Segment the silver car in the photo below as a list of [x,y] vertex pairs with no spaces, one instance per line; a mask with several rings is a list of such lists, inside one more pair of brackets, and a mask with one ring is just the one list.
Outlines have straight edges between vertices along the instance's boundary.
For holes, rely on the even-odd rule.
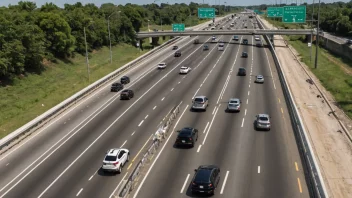
[[270,116],[267,114],[259,114],[257,115],[256,116],[256,121],[255,125],[257,130],[261,129],[270,130],[271,126],[270,121]]
[[240,110],[241,103],[240,99],[236,98],[231,98],[228,103],[227,107],[227,111],[230,112],[235,111],[239,112]]
[[257,75],[256,78],[255,83],[264,83],[264,77],[261,75]]
[[193,99],[192,103],[193,102],[192,106],[192,110],[201,110],[206,111],[206,109],[208,106],[208,98],[205,96],[197,96]]

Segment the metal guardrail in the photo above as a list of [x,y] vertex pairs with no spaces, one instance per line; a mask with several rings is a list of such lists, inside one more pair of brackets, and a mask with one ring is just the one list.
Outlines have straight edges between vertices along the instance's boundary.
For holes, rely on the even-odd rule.
[[316,31],[307,29],[285,29],[275,30],[255,29],[238,29],[234,30],[209,30],[193,31],[175,32],[171,31],[149,32],[141,32],[137,33],[137,37],[140,38],[152,37],[167,36],[192,36],[207,35],[205,36],[214,35],[312,35],[310,34],[316,35]]
[[[290,117],[297,141],[299,148],[303,165],[305,166],[305,173],[311,197],[325,198],[329,196],[328,195],[320,169],[317,162],[310,142],[302,120],[296,105],[292,96],[292,94],[288,85],[280,63],[276,53],[275,49],[268,36],[263,36],[270,49],[272,53],[273,57],[278,73],[280,81],[288,108]],[[258,24],[260,28],[264,29],[264,26],[260,20],[256,17]]]
[[164,121],[160,127],[156,132],[151,144],[150,145],[146,152],[144,153],[142,158],[138,163],[126,181],[124,181],[125,184],[119,192],[118,197],[122,198],[126,198],[135,187],[139,180],[143,170],[145,166],[149,163],[159,147],[162,142],[167,136],[173,122],[176,118],[178,114],[180,111],[180,104],[176,106],[165,116]]
[[60,114],[62,112],[88,95],[93,91],[101,87],[101,86],[114,79],[119,75],[142,61],[146,58],[152,55],[161,50],[166,46],[176,41],[181,38],[179,36],[168,41],[136,59],[128,63],[111,73],[85,88],[59,104],[50,109],[44,113],[23,126],[8,135],[0,140],[0,154],[11,148],[10,144],[15,140],[16,140],[23,136],[23,138],[50,121]]

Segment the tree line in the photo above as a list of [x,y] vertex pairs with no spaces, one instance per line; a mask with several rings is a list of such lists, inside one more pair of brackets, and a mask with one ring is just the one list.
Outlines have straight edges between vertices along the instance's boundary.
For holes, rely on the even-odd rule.
[[[330,32],[342,36],[352,37],[352,1],[346,2],[341,2],[326,3],[322,2],[320,6],[320,28],[324,31]],[[311,20],[313,15],[314,27],[318,23],[314,20],[318,20],[318,3],[312,4],[303,3],[306,7],[307,16],[306,20]],[[270,5],[263,4],[258,6],[250,6],[250,8],[258,9],[263,10],[267,10],[267,7],[295,6],[297,4],[292,4],[288,5],[284,4]],[[312,13],[314,9],[314,14]]]
[[[139,32],[141,28],[147,26],[148,20],[150,24],[160,24],[160,20],[167,25],[174,23],[182,23],[187,22],[190,17],[197,20],[197,7],[209,7],[209,5],[201,5],[192,2],[188,5],[183,3],[170,5],[162,3],[161,5],[155,4],[142,5],[129,4],[117,6],[111,3],[103,4],[99,7],[93,4],[87,4],[83,5],[82,3],[66,4],[61,8],[52,3],[47,3],[38,8],[34,2],[22,1],[15,5],[10,5],[7,7],[0,7],[0,79],[11,79],[20,74],[25,74],[29,72],[39,73],[45,69],[43,63],[44,60],[55,62],[58,58],[63,59],[74,57],[76,53],[84,54],[85,50],[85,45],[84,28],[86,33],[88,51],[95,50],[110,44],[108,26],[108,18],[110,23],[111,44],[125,43],[136,44],[136,32]],[[224,14],[226,7],[221,6],[217,10],[217,14]]]

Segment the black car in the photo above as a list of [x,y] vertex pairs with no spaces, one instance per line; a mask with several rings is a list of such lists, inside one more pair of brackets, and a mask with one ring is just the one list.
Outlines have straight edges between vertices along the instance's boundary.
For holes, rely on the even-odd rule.
[[126,76],[123,76],[123,78],[122,76],[120,80],[121,84],[126,84],[130,83],[130,78]]
[[246,69],[244,68],[239,68],[238,73],[239,76],[246,76]]
[[186,127],[179,131],[178,130],[178,135],[176,140],[175,143],[176,146],[191,145],[189,146],[194,147],[195,141],[197,141],[198,137],[198,130],[190,127]]
[[181,51],[176,51],[174,56],[176,57],[180,57],[181,55]]
[[248,53],[246,52],[242,52],[242,57],[244,58],[248,58]]
[[241,42],[245,45],[249,44],[248,43],[248,39],[243,39],[243,42]]
[[178,46],[172,46],[174,47],[171,49],[176,50],[178,49]]
[[220,168],[214,165],[202,165],[197,168],[199,169],[195,169],[195,174],[192,180],[191,187],[191,192],[194,193],[205,193],[213,195],[217,187],[220,180]]
[[113,83],[111,87],[111,92],[117,92],[123,89],[124,87],[124,85],[120,83]]
[[122,100],[127,99],[128,100],[134,97],[134,92],[131,90],[123,90],[120,95],[120,99]]

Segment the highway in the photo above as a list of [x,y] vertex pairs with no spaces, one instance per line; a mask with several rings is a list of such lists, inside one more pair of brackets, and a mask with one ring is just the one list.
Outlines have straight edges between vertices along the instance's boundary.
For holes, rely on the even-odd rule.
[[[181,103],[181,111],[177,129],[187,126],[195,127],[201,132],[196,146],[191,149],[179,149],[172,147],[177,134],[173,132],[165,142],[150,169],[135,192],[137,197],[190,197],[189,184],[194,174],[193,170],[203,164],[217,164],[221,170],[221,179],[215,197],[309,197],[300,158],[276,70],[269,49],[253,47],[253,36],[241,36],[249,39],[249,45],[240,45],[232,40],[232,36],[216,36],[225,42],[225,51],[217,51],[217,43],[210,43],[210,36],[184,38],[177,43],[182,53],[182,57],[173,57],[174,52],[170,47],[143,62],[137,67],[127,72],[132,82],[126,86],[135,91],[135,98],[125,101],[119,101],[119,93],[110,93],[110,85],[103,87],[38,131],[30,136],[23,142],[8,152],[0,156],[0,198],[35,197],[110,197],[117,194],[116,189],[132,170],[140,158],[141,152],[149,142],[164,116],[176,105]],[[127,147],[131,153],[131,160],[123,169],[122,174],[105,174],[100,169],[105,153],[109,148]],[[252,126],[257,113],[267,113],[271,115],[272,129],[268,132],[256,131]],[[190,112],[191,99],[196,95],[207,95],[211,104],[206,112]],[[225,113],[226,104],[229,97],[239,97],[242,101],[241,113]],[[183,65],[191,67],[192,71],[186,75],[179,75],[179,68]],[[264,74],[265,84],[254,84],[256,74]],[[242,77],[236,75],[239,67],[246,67],[248,76]],[[168,66],[163,70],[157,70],[156,65],[160,62],[165,62]],[[202,51],[204,42],[209,42],[209,51]],[[242,51],[248,51],[249,58],[240,58]],[[192,44],[195,38],[200,39],[200,44]]]

